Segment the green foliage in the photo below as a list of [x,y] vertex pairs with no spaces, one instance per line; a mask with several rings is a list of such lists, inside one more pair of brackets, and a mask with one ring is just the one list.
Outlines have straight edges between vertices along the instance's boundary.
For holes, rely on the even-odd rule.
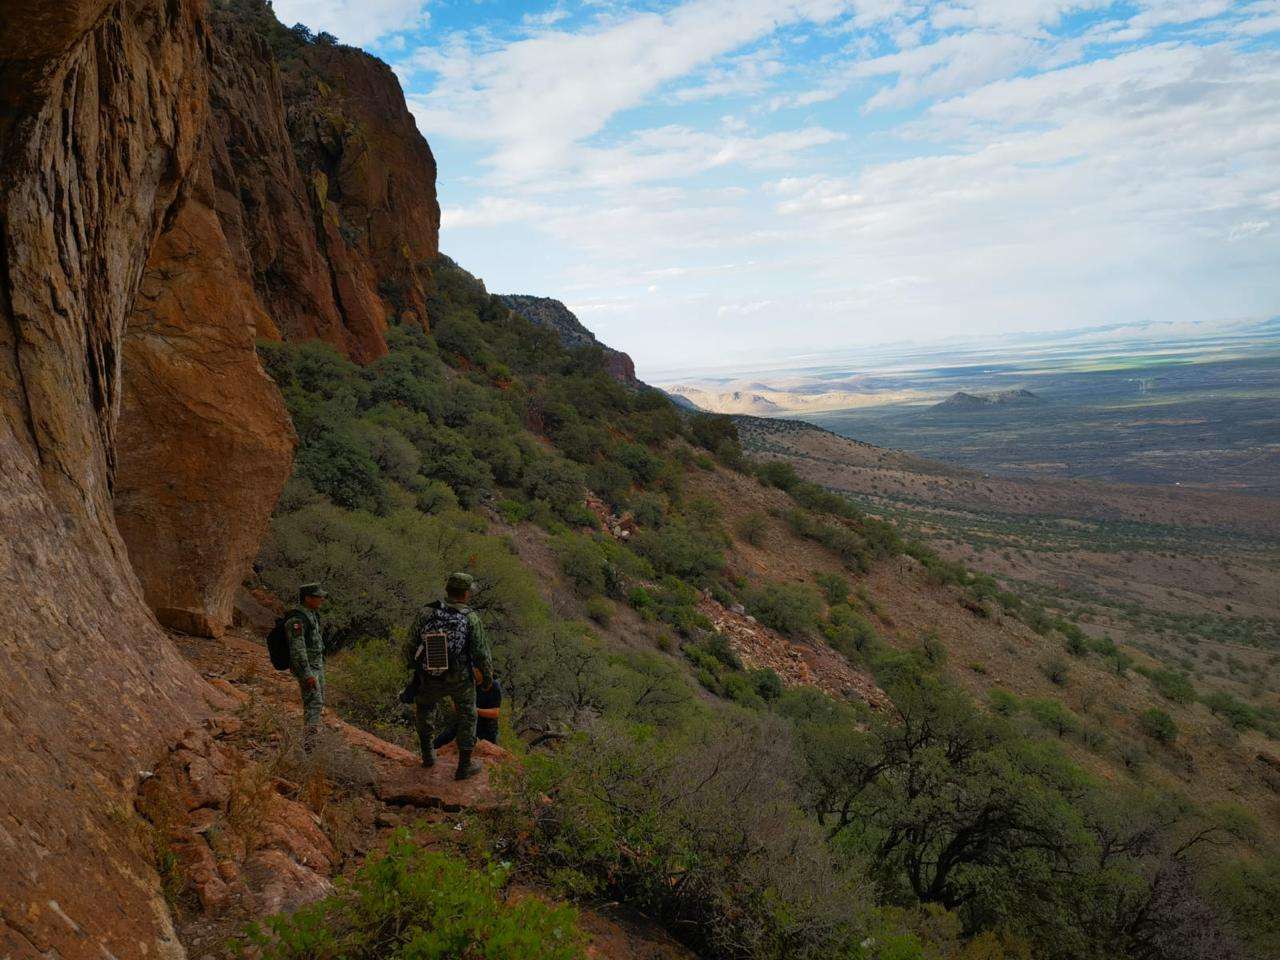
[[398,695],[410,676],[396,643],[380,638],[368,638],[326,660],[326,676],[328,698],[332,706],[352,722],[373,730],[386,730],[403,722]]
[[1262,711],[1246,702],[1225,691],[1214,691],[1204,697],[1203,701],[1214,714],[1221,717],[1236,730],[1242,731],[1265,725]]
[[645,529],[639,531],[632,541],[633,548],[651,563],[657,574],[674,576],[696,582],[703,582],[708,574],[724,569],[724,555],[716,544],[681,520],[673,518],[659,530]]
[[1050,730],[1060,738],[1079,730],[1079,722],[1074,713],[1059,701],[1051,698],[1032,698],[1025,701],[1025,706],[1029,714],[1040,724]]
[[336,430],[321,435],[301,448],[295,460],[298,474],[310,482],[315,489],[327,495],[338,505],[349,508],[372,508],[377,503],[381,488],[378,466],[373,459],[367,446],[350,430]]
[[806,585],[779,583],[769,583],[747,592],[745,603],[748,611],[762,623],[788,636],[798,638],[809,636],[817,632],[819,618],[822,611],[822,602],[814,590]]
[[999,878],[1009,871],[1026,879],[1068,859],[1080,828],[1067,798],[1081,786],[1081,776],[1055,754],[1016,738],[997,722],[978,711],[966,695],[901,660],[897,669],[881,674],[881,682],[894,701],[896,718],[873,717],[865,732],[857,733],[838,714],[799,725],[801,745],[809,766],[808,805],[838,845],[865,858],[892,902],[932,902],[1000,915],[1009,911],[1008,890]]
[[612,619],[615,611],[612,603],[603,597],[596,596],[589,599],[586,603],[585,608],[588,616],[591,620],[604,627],[608,626]]
[[831,646],[852,659],[863,656],[872,651],[877,639],[874,628],[870,622],[846,602],[832,605],[829,611],[827,620],[821,626],[822,632]]
[[553,539],[552,546],[563,571],[580,595],[587,597],[603,594],[616,578],[609,557],[600,541],[580,534],[565,532]]
[[992,688],[988,694],[992,710],[1002,716],[1011,717],[1017,714],[1022,708],[1022,702],[1016,695],[1009,691],[1001,688]]
[[735,525],[735,530],[740,540],[758,548],[764,544],[768,526],[767,516],[759,512],[752,512],[741,517]]
[[770,460],[757,464],[755,473],[761,483],[786,491],[795,488],[801,481],[792,464],[785,460]]
[[1179,671],[1158,669],[1150,671],[1146,674],[1155,688],[1164,698],[1180,704],[1189,704],[1196,701],[1196,692],[1188,674]]
[[661,527],[666,520],[667,508],[661,497],[654,494],[641,494],[632,501],[632,511],[635,521],[642,526],[656,529]]
[[1140,729],[1148,736],[1162,743],[1172,743],[1177,739],[1178,729],[1175,721],[1168,712],[1158,708],[1150,708],[1142,713],[1139,718]]
[[847,579],[835,573],[821,572],[815,578],[817,584],[828,604],[833,606],[847,603],[850,595],[850,585]]
[[1233,931],[1248,947],[1251,955],[1260,958],[1280,956],[1280,912],[1275,907],[1280,901],[1280,856],[1273,855],[1251,860],[1239,860],[1221,864],[1213,873],[1211,882],[1214,898],[1231,919]]
[[[544,875],[566,891],[621,900],[683,934],[700,951],[711,955],[757,958],[813,958],[852,955],[861,936],[866,891],[855,873],[834,866],[819,831],[800,816],[784,774],[789,766],[786,733],[770,722],[738,722],[732,728],[718,724],[706,739],[654,739],[607,727],[575,738],[558,754],[533,757],[524,770],[513,811],[500,826],[507,842],[532,853]],[[546,795],[557,798],[549,807],[542,800]]]
[[523,629],[542,607],[532,576],[499,540],[475,532],[462,514],[452,513],[428,516],[412,509],[400,509],[383,516],[343,509],[323,501],[274,517],[261,554],[264,584],[279,597],[293,597],[298,584],[313,580],[324,582],[331,595],[324,618],[337,644],[362,637],[390,637],[393,627],[406,625],[420,605],[442,594],[445,579],[450,571],[469,567],[480,581],[473,603],[499,633]]
[[1056,685],[1065,686],[1068,682],[1070,675],[1070,666],[1062,656],[1053,653],[1041,663],[1041,669],[1046,678]]
[[339,881],[336,891],[321,901],[253,926],[240,945],[240,953],[268,960],[438,960],[472,957],[494,960],[574,960],[585,957],[585,938],[576,926],[576,911],[571,907],[550,905],[535,896],[509,900],[502,895],[508,872],[500,867],[472,868],[463,861],[414,846],[407,831],[400,831],[385,851],[368,859],[349,882]]
[[857,572],[866,572],[873,561],[888,558],[900,552],[901,544],[895,529],[891,525],[856,512],[839,522],[828,522],[812,512],[796,509],[787,514],[788,523],[797,535],[820,543],[837,554],[848,568]]

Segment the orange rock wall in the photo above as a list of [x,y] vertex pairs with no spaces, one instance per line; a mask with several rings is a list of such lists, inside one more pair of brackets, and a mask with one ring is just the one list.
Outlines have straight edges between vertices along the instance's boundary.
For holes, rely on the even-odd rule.
[[219,636],[231,621],[234,591],[246,574],[291,463],[293,439],[282,403],[253,356],[253,338],[323,339],[360,363],[385,355],[388,321],[426,324],[430,263],[436,257],[439,219],[433,157],[407,110],[400,86],[387,66],[355,49],[279,41],[267,8],[255,0],[240,0],[236,5],[211,9],[203,20],[207,107],[198,156],[148,263],[123,343],[124,394],[117,449],[116,515],[148,601],[163,624],[197,635]]
[[98,0],[32,0],[6,6],[0,24],[0,324],[0,774],[0,956],[87,958],[177,955],[148,855],[133,828],[132,801],[139,775],[202,709],[200,681],[172,647],[148,612],[113,520],[111,492],[120,391],[120,342],[151,246],[196,156],[208,112],[198,11],[192,5],[136,0],[124,8]]
[[140,778],[208,709],[210,691],[176,652],[148,609],[147,601],[184,629],[213,634],[229,619],[229,594],[244,572],[289,467],[292,439],[281,401],[252,354],[253,336],[318,337],[363,362],[384,354],[388,319],[423,322],[438,220],[431,153],[417,133],[390,71],[355,50],[307,47],[281,68],[258,31],[231,17],[266,9],[250,0],[208,7],[204,0],[5,0],[0,21],[0,611],[0,957],[178,957],[147,837],[132,808]]

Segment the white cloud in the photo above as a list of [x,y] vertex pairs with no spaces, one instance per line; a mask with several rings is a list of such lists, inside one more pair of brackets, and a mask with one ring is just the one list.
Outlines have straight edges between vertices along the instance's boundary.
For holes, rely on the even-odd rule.
[[602,129],[614,115],[635,105],[665,84],[794,22],[828,20],[849,9],[850,0],[687,0],[666,13],[638,12],[583,32],[547,31],[491,50],[459,40],[441,49],[423,49],[411,61],[419,68],[437,73],[439,80],[430,93],[415,99],[415,115],[426,132],[491,142],[496,147],[488,159],[499,179],[514,182],[538,178],[570,161],[574,146]]
[[464,228],[487,227],[516,222],[534,220],[546,215],[547,209],[542,205],[518,198],[495,196],[487,196],[468,206],[443,208],[441,218],[442,228],[447,230]]
[[[476,264],[498,289],[521,287],[567,298],[601,337],[648,363],[712,360],[730,345],[756,354],[919,336],[1275,312],[1280,294],[1280,113],[1280,52],[1261,36],[1280,16],[1280,0],[1232,4],[1159,0],[1118,5],[1090,0],[863,0],[851,16],[845,3],[684,0],[663,14],[617,11],[575,34],[538,25],[512,43],[471,32],[415,56],[437,85],[414,103],[422,128],[482,156],[479,166],[446,174],[483,194],[445,210],[446,237],[475,244]],[[556,271],[503,283],[498,268],[530,260],[530,243]],[[792,50],[818,34],[826,45],[823,58],[797,63]],[[720,96],[750,97],[728,117],[703,101]],[[1096,8],[1092,26],[1064,28],[1066,16]],[[778,104],[804,111],[789,130]]]
[[357,46],[369,45],[391,33],[419,29],[428,23],[427,0],[274,0],[273,9],[278,19],[286,25],[302,22],[315,31],[327,31],[337,36],[340,42]]

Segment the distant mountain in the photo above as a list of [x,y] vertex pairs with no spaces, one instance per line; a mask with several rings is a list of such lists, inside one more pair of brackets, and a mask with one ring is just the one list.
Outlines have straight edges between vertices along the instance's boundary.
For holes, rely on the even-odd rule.
[[977,394],[960,391],[929,409],[949,411],[982,410],[998,407],[1027,406],[1041,404],[1045,402],[1041,397],[1025,389],[1010,390]]
[[629,355],[601,343],[564,303],[556,299],[530,295],[501,295],[500,299],[511,309],[532,323],[552,329],[558,334],[563,344],[571,349],[597,346],[604,352],[607,370],[618,380],[633,385],[639,382],[636,377],[634,363]]

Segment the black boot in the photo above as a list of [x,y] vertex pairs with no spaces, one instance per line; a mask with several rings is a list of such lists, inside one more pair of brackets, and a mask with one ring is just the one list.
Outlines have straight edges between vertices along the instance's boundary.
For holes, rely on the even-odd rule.
[[455,780],[465,780],[481,772],[481,765],[472,761],[472,750],[459,750],[458,765],[455,774]]
[[436,762],[436,753],[433,745],[427,745],[422,752],[422,766],[429,768],[434,766]]

